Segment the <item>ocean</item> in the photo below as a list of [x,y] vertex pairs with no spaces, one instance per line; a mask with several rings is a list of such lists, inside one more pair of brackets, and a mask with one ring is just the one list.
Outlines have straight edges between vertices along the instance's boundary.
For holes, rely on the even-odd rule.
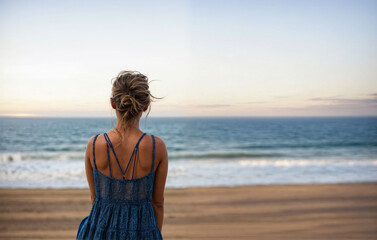
[[[213,117],[209,118],[199,117],[171,117],[167,118],[157,117],[143,117],[140,121],[140,130],[158,136],[164,140],[167,147],[169,158],[169,168],[166,188],[202,186],[227,186],[277,184],[349,183],[354,182],[377,182],[377,117]],[[116,118],[38,118],[0,117],[0,188],[87,188],[84,165],[84,159],[87,142],[92,136],[109,131],[116,125]]]

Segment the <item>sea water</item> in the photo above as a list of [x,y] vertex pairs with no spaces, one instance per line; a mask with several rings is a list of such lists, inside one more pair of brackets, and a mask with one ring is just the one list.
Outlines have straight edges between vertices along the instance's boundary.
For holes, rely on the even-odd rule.
[[[140,126],[142,131],[162,138],[167,146],[169,161],[169,168],[166,188],[200,186],[224,186],[274,184],[348,183],[353,182],[377,182],[377,117],[216,117],[210,118],[188,117],[175,117],[165,118],[150,117],[141,119]],[[116,119],[112,118],[24,118],[0,117],[0,188],[88,188],[85,174],[84,160],[87,143],[92,136],[109,131],[116,125]]]

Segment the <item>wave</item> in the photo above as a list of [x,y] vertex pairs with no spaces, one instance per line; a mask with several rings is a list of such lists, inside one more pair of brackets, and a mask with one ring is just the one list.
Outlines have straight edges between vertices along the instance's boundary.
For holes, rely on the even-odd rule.
[[60,146],[62,147],[56,146],[46,146],[42,148],[41,149],[41,150],[49,152],[53,152],[70,151],[70,152],[77,151],[81,151],[85,152],[86,150],[86,146],[82,146],[78,145],[79,146]]
[[[83,152],[53,152],[55,153],[47,152],[38,152],[34,153],[6,153],[0,154],[0,163],[12,162],[40,160],[83,160],[85,156]],[[267,153],[260,154],[238,153],[216,153],[194,154],[176,154],[172,153],[174,154],[169,154],[169,160],[178,160],[185,159],[189,160],[196,159],[226,159],[249,158],[266,158],[283,157],[284,154],[275,153],[265,154]]]
[[281,159],[277,160],[239,160],[238,163],[243,166],[260,167],[266,167],[270,166],[277,167],[301,167],[312,166],[331,165],[329,164],[341,166],[339,165],[355,166],[353,165],[362,166],[377,166],[377,160],[346,160],[324,159],[315,159],[311,160],[297,159]]
[[29,152],[25,153],[4,153],[0,154],[0,163],[18,162],[23,161],[45,160],[46,161],[57,160],[61,161],[68,160],[83,160],[85,156],[85,153],[81,152],[53,152],[55,153],[47,152]]
[[[181,152],[183,153],[175,152],[169,153],[169,160],[173,161],[178,160],[227,160],[242,160],[246,159],[261,160],[274,160],[291,159],[292,161],[296,161],[301,158],[304,159],[313,159],[319,156],[322,159],[332,159],[336,158],[339,159],[339,154],[333,153],[320,154],[316,152],[307,152],[303,153],[292,151],[288,151],[284,153],[272,150],[268,152],[253,153],[241,152],[218,152],[220,153],[212,152],[205,152],[196,154],[192,152]],[[62,151],[63,152],[37,152],[3,153],[0,154],[0,163],[5,163],[25,161],[64,161],[68,160],[79,161],[83,161],[85,157],[85,151],[66,152]],[[360,158],[370,159],[370,156],[365,154]],[[355,157],[345,155],[348,160],[355,159]]]
[[284,154],[276,153],[272,153],[268,154],[268,153],[259,154],[239,153],[208,153],[204,154],[173,154],[169,155],[169,159],[227,159],[248,158],[268,158],[281,157],[285,156]]
[[328,148],[349,147],[375,147],[377,146],[377,142],[327,142],[323,143],[318,143],[296,144],[277,144],[261,145],[257,145],[253,144],[253,145],[238,146],[235,148],[242,149],[281,149],[286,148],[290,149],[305,148]]

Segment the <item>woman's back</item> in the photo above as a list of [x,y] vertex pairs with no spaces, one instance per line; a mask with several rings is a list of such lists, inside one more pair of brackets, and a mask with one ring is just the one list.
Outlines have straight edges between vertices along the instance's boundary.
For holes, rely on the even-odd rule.
[[[131,153],[128,161],[126,161],[123,155],[117,153],[115,149],[123,153],[128,156],[127,152],[129,147],[122,148],[122,144],[118,144],[118,148],[114,147],[108,133],[95,136],[93,142],[93,173],[95,193],[95,199],[89,216],[83,219],[80,225],[77,235],[77,239],[162,239],[161,233],[156,221],[155,215],[152,203],[152,195],[154,186],[154,182],[156,157],[155,136],[143,133],[134,146]],[[142,140],[146,136],[151,138],[153,146],[150,151],[143,149],[141,157],[139,151]],[[107,162],[103,159],[103,145],[105,141],[106,148]],[[96,140],[102,136],[102,141],[96,149]],[[138,163],[140,174],[137,176],[135,171]],[[145,172],[146,165],[149,165],[149,171]],[[142,145],[144,148],[150,144],[148,142]],[[150,158],[146,157],[150,153]],[[109,156],[113,155],[114,159]]]
[[[132,179],[132,168],[134,168],[134,178],[138,178],[147,175],[150,171],[152,166],[153,150],[153,141],[152,136],[147,134],[143,136],[143,132],[140,131],[129,136],[120,137],[120,134],[110,130],[106,135],[100,134],[96,140],[96,150],[95,154],[96,158],[96,168],[102,173],[107,176],[119,179],[123,179],[123,173],[127,167],[127,165],[131,158],[131,162],[125,175],[126,179]],[[138,143],[138,150],[136,156],[136,162],[134,162],[135,156],[134,149]],[[112,148],[108,144],[109,140],[113,147],[114,151],[113,153]],[[158,164],[158,159],[156,159],[155,168]]]

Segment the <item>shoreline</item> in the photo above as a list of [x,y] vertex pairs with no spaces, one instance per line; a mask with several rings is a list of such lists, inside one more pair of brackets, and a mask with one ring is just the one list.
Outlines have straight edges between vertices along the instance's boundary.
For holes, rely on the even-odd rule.
[[[305,184],[223,186],[205,187],[167,188],[165,192],[165,214],[162,232],[164,239],[325,239],[377,239],[377,183],[369,182],[365,183]],[[91,212],[89,189],[64,188],[60,189],[1,188],[0,193],[0,239],[74,239],[80,221]]]
[[[235,185],[231,185],[199,186],[177,187],[166,187],[166,189],[179,190],[189,189],[214,188],[228,188],[251,187],[255,187],[270,186],[274,187],[281,186],[309,186],[332,185],[357,185],[362,184],[360,185],[369,184],[373,185],[376,184],[377,186],[377,181],[361,181],[359,182],[346,182],[324,183],[284,183],[280,184],[276,183],[268,184],[253,184]],[[67,187],[57,188],[45,187],[47,188],[35,187],[30,188],[22,187],[0,187],[0,191],[3,190],[88,190],[89,188],[79,188]]]

